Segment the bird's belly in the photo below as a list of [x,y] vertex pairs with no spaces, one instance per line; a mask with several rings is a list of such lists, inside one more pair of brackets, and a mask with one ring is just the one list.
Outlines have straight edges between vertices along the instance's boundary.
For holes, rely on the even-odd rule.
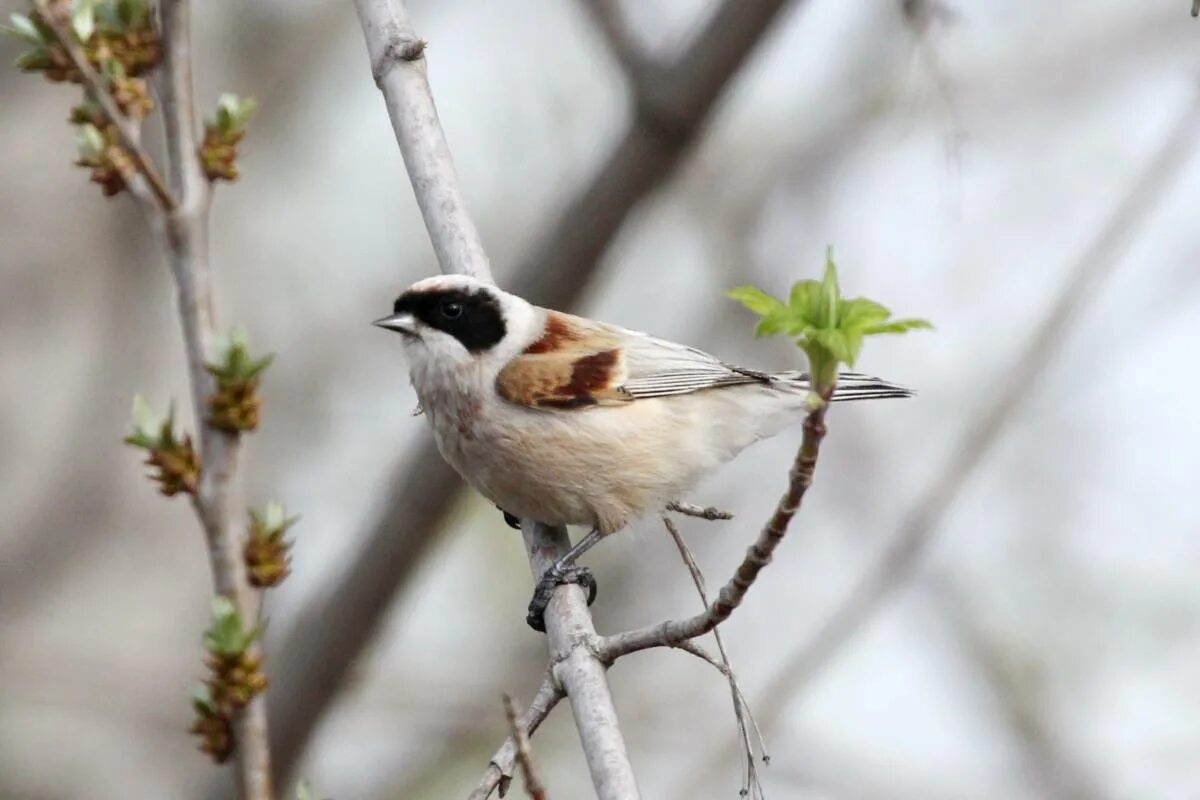
[[487,417],[481,417],[471,431],[435,424],[439,447],[449,463],[482,494],[508,512],[550,524],[573,524],[595,526],[607,533],[622,528],[635,517],[658,508],[675,497],[682,474],[679,460],[672,458],[668,432],[628,407],[620,409],[597,408],[561,413],[506,407]]

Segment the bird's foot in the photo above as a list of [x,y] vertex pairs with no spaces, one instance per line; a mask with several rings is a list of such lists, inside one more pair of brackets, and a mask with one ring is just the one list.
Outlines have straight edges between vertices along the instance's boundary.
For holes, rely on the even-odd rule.
[[528,608],[526,622],[534,631],[545,633],[544,613],[557,586],[574,583],[584,588],[587,593],[587,602],[590,607],[597,595],[597,584],[591,571],[587,568],[560,561],[551,566],[543,575],[536,587]]

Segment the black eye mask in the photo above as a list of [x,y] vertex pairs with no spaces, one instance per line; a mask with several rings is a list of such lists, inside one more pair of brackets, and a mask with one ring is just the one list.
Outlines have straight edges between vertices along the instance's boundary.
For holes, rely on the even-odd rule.
[[478,353],[490,349],[503,339],[506,333],[506,328],[498,301],[489,291],[479,290],[471,292],[460,289],[448,289],[420,292],[407,292],[395,300],[393,311],[397,314],[409,313],[426,325],[454,336],[469,352]]

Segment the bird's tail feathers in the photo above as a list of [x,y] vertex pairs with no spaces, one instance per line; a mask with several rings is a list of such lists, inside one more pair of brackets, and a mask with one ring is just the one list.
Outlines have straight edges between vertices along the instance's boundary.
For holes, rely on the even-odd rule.
[[[911,397],[916,393],[912,390],[883,380],[877,377],[851,372],[839,373],[838,382],[831,400],[836,401],[901,398]],[[805,391],[811,388],[807,374],[793,371],[771,374],[771,379]]]

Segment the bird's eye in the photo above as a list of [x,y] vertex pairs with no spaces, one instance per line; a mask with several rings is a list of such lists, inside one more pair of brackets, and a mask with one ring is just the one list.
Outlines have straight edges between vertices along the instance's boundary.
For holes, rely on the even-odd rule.
[[440,306],[440,312],[442,316],[448,319],[455,319],[462,315],[464,308],[461,302],[453,300],[444,300]]

